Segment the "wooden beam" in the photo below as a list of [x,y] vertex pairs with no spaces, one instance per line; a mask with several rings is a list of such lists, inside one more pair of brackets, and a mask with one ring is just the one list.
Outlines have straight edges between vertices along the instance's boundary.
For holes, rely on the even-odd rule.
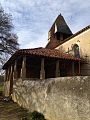
[[22,70],[21,68],[22,74],[22,79],[25,78],[26,78],[26,56],[23,57],[22,66]]

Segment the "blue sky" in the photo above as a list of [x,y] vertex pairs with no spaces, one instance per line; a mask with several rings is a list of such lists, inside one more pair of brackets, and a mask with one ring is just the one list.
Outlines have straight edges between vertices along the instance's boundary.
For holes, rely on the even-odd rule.
[[73,33],[74,33],[90,24],[90,0],[0,0],[0,2],[2,6],[6,12],[12,14],[13,22],[14,26],[14,30],[17,34],[19,38],[18,41],[20,45],[20,48],[26,48],[43,47],[47,44],[48,32],[50,28],[57,16],[61,13],[64,17],[67,23],[71,29]]

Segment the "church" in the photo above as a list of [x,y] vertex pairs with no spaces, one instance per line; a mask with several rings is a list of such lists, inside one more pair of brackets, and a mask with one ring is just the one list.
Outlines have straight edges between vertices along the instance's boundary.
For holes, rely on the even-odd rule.
[[86,27],[74,34],[72,32],[64,19],[64,17],[60,14],[56,19],[52,26],[51,27],[48,33],[48,43],[45,48],[40,48],[42,47],[31,49],[21,49],[15,52],[8,61],[4,64],[3,68],[5,71],[5,96],[8,96],[12,94],[13,90],[13,83],[14,81],[19,79],[20,78],[23,80],[27,79],[32,80],[37,80],[37,79],[41,80],[49,78],[63,77],[76,76],[89,76],[90,74],[90,50],[90,26],[88,26]]

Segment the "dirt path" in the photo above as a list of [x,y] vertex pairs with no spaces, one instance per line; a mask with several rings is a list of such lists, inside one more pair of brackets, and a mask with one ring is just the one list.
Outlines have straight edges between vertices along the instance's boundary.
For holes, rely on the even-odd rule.
[[22,117],[26,116],[27,111],[26,110],[22,108],[17,104],[12,101],[6,102],[4,101],[2,96],[0,96],[0,120],[21,120]]

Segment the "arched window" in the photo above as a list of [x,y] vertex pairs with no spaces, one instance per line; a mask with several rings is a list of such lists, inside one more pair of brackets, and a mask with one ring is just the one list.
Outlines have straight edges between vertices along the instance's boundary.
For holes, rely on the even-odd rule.
[[72,48],[73,52],[74,52],[74,56],[77,58],[80,58],[79,46],[76,44],[74,44]]

